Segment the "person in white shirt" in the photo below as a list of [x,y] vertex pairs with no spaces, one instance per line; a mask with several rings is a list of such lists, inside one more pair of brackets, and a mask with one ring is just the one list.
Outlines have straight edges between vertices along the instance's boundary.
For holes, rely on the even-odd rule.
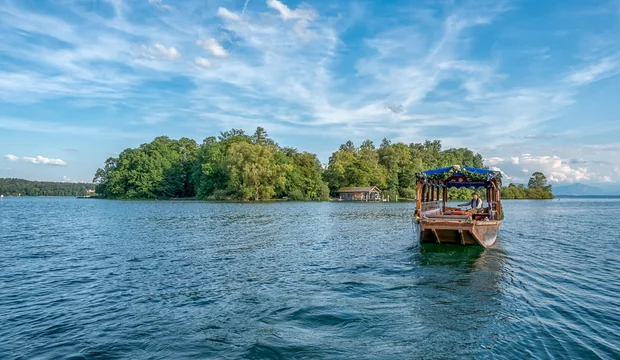
[[473,193],[472,196],[472,200],[466,203],[460,204],[457,205],[460,206],[470,206],[471,210],[474,212],[478,212],[482,210],[483,205],[483,201],[479,197],[477,193]]

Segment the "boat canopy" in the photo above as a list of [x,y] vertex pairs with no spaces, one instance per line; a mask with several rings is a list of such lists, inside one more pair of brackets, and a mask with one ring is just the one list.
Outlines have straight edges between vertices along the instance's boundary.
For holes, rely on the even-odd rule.
[[440,187],[446,186],[447,187],[487,187],[492,179],[497,179],[501,183],[501,174],[499,171],[469,167],[465,166],[455,165],[454,166],[427,170],[417,174],[417,178],[422,182],[432,183],[433,184]]

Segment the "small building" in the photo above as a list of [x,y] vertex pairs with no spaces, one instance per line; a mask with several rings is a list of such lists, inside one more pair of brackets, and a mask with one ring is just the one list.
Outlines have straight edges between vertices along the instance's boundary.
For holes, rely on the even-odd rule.
[[374,186],[369,187],[349,187],[341,188],[338,192],[339,196],[339,200],[348,201],[381,201],[381,190]]

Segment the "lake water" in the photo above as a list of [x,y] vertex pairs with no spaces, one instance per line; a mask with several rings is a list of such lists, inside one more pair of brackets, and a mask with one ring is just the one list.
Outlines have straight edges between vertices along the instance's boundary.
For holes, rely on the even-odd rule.
[[311,359],[454,359],[459,358],[620,359],[620,200],[505,201],[506,218],[496,246],[488,249],[435,246],[421,248],[413,237],[412,203],[280,203],[129,202],[64,198],[3,198],[0,206],[0,359],[185,359],[194,358],[207,359]]

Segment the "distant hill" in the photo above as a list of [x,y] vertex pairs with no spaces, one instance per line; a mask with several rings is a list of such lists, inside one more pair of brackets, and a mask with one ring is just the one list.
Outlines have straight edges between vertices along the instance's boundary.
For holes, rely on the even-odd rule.
[[617,186],[603,185],[589,185],[578,183],[566,185],[553,185],[553,193],[558,196],[590,196],[613,195],[620,195],[620,190]]

